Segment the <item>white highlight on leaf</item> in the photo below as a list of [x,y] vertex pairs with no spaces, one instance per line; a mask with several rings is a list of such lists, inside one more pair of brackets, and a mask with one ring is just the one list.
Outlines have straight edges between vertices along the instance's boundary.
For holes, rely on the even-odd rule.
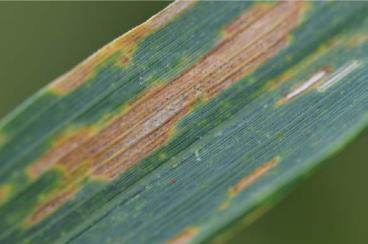
[[199,156],[199,151],[197,150],[196,149],[195,154],[196,161],[201,161],[200,154]]
[[320,92],[324,92],[325,91],[333,85],[335,84],[344,78],[356,69],[361,66],[361,62],[358,60],[354,60],[350,62],[341,67],[332,74],[331,73],[331,78],[329,79],[318,87],[318,91]]
[[283,100],[287,101],[294,97],[298,95],[312,86],[318,82],[325,76],[327,75],[327,71],[323,70],[321,70],[315,74],[306,81],[301,85],[291,92],[285,96]]

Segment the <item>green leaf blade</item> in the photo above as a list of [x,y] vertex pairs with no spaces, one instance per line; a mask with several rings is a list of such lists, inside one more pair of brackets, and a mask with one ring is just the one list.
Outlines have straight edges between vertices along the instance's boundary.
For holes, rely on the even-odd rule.
[[[68,83],[54,83],[42,91],[2,124],[2,144],[0,148],[2,190],[4,197],[0,212],[5,218],[0,223],[0,240],[10,242],[100,242],[203,241],[260,204],[271,195],[311,170],[324,158],[334,152],[366,126],[368,118],[367,55],[367,19],[364,14],[367,7],[365,3],[311,3],[309,7],[303,5],[234,3],[205,3],[184,6],[184,11],[163,26],[154,18],[128,35],[117,48],[113,44],[107,53],[95,54],[93,63],[81,64],[83,72],[73,76],[79,77]],[[258,21],[267,23],[281,22],[268,30],[268,26],[256,29],[263,34],[258,36],[263,43],[258,46],[256,40],[247,45],[248,30]],[[248,14],[257,17],[248,25],[234,24],[239,17]],[[295,22],[291,24],[275,13],[284,8]],[[208,76],[200,73],[188,74],[197,68],[209,72]],[[185,87],[191,81],[202,86],[194,89]],[[149,106],[157,106],[155,113],[147,112]],[[238,48],[230,58],[232,44]],[[151,33],[151,23],[160,26]],[[321,32],[317,26],[327,22]],[[245,60],[255,54],[249,65]],[[231,37],[231,23],[236,31]],[[233,62],[238,68],[226,64]]]

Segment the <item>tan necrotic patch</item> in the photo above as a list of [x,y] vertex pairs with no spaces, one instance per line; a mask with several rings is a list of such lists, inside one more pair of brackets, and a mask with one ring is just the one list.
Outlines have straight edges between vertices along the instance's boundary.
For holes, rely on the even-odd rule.
[[[262,10],[256,5],[238,18],[244,21],[235,21],[221,43],[191,68],[174,80],[165,85],[145,92],[149,95],[143,95],[130,105],[123,115],[114,119],[103,128],[93,134],[79,134],[74,137],[69,137],[66,144],[61,143],[60,147],[64,147],[66,149],[53,149],[32,166],[36,176],[52,167],[62,168],[66,174],[79,178],[83,175],[86,177],[111,180],[121,174],[146,157],[155,150],[167,143],[178,121],[188,114],[194,104],[199,100],[211,99],[243,77],[249,74],[266,62],[288,44],[288,35],[297,25],[304,10],[304,3],[298,2],[283,2],[271,7],[261,7]],[[63,201],[56,201],[61,205]],[[71,184],[76,181],[70,180]],[[253,12],[257,17],[253,17]]]
[[48,152],[43,155],[37,162],[31,165],[28,172],[32,179],[40,176],[52,166],[56,164],[60,159],[70,152],[77,148],[94,134],[96,134],[94,128],[83,128],[78,130],[78,132],[73,132],[76,130],[71,130],[71,132],[67,132],[59,138],[54,142],[52,144]]
[[229,191],[230,196],[235,196],[246,189],[256,181],[267,173],[273,168],[280,162],[280,157],[275,157],[275,158],[265,163],[249,175],[248,175],[237,183],[234,187],[232,187]]
[[181,233],[168,242],[170,244],[187,244],[191,242],[199,233],[199,228],[197,227],[192,227],[186,229]]
[[49,201],[43,204],[32,214],[28,220],[28,224],[31,224],[36,223],[48,216],[48,215],[52,213],[67,200],[71,198],[76,192],[76,189],[73,189],[62,192]]
[[241,192],[245,190],[266,174],[272,169],[280,162],[281,158],[280,157],[276,157],[271,160],[265,163],[261,166],[256,169],[250,174],[246,176],[242,179],[235,185],[229,189],[229,195],[228,199],[221,204],[219,208],[221,210],[228,208],[233,198],[235,197]]

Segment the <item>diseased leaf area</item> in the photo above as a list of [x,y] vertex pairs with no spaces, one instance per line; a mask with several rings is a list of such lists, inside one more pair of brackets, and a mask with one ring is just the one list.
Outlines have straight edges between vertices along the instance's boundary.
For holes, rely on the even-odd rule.
[[274,193],[281,191],[315,167],[323,159],[338,149],[366,126],[368,118],[368,4],[364,2],[238,2],[176,2],[146,22],[110,43],[81,64],[33,96],[0,123],[0,243],[44,243],[57,242],[88,243],[200,242],[207,240],[224,241],[227,235],[216,235],[232,223],[248,223],[269,207]]

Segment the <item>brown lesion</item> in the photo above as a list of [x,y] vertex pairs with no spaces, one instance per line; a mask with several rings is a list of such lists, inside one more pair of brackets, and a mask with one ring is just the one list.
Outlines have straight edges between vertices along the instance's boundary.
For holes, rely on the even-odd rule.
[[94,77],[98,71],[98,66],[103,64],[106,60],[114,54],[120,52],[119,64],[124,65],[128,65],[137,46],[138,42],[144,38],[152,32],[153,28],[148,23],[144,23],[126,34],[116,39],[95,53],[73,69],[68,72],[64,75],[60,77],[50,84],[48,88],[51,92],[62,95],[72,92],[78,88],[88,80]]
[[57,210],[65,201],[70,199],[77,191],[76,189],[70,189],[65,191],[64,191],[45,203],[38,207],[36,211],[30,216],[28,220],[28,224],[33,224],[38,222]]
[[50,149],[39,159],[28,168],[29,175],[33,178],[37,178],[54,165],[64,156],[80,146],[82,143],[87,141],[87,139],[91,138],[94,133],[95,129],[91,128],[83,128],[78,130],[78,132],[68,132],[63,135],[54,142],[52,144]]
[[[286,35],[290,32],[293,21],[283,21],[287,18],[291,20],[297,16],[297,11],[286,14],[284,5],[280,5],[281,7],[273,9],[268,18],[262,18],[252,26],[242,31],[208,55],[194,67],[178,78],[151,95],[131,106],[130,111],[114,121],[90,139],[58,161],[58,162],[72,172],[83,160],[91,161],[93,166],[103,165],[107,167],[110,158],[116,156],[128,150],[142,151],[141,142],[149,138],[148,136],[168,124],[175,125],[168,122],[183,117],[194,102],[199,99],[210,98],[216,95],[234,83],[237,79],[231,79],[235,74],[235,77],[243,76],[252,71],[258,66],[279,51],[285,44],[279,45],[285,41]],[[162,134],[158,133],[154,140],[159,140]],[[282,13],[285,18],[274,19]],[[244,46],[244,49],[233,48]]]
[[271,160],[265,163],[261,166],[259,167],[250,174],[245,177],[242,179],[234,186],[229,190],[229,195],[231,196],[235,196],[246,189],[256,181],[266,174],[278,164],[280,160],[280,157],[276,157]]
[[[205,100],[213,98],[243,77],[251,73],[278,53],[288,44],[288,35],[297,25],[305,8],[303,2],[283,2],[271,7],[259,7],[255,6],[247,11],[235,21],[227,31],[227,34],[219,45],[195,65],[177,78],[166,84],[149,90],[128,106],[122,115],[113,119],[102,128],[88,135],[80,134],[68,138],[66,143],[60,143],[60,149],[53,149],[31,167],[31,171],[38,175],[53,167],[62,168],[66,174],[78,178],[101,178],[111,180],[124,172],[169,141],[177,123],[188,114],[194,104],[199,100]],[[61,198],[52,206],[62,205],[71,195]],[[67,185],[79,185],[68,177]]]
[[230,204],[233,198],[235,197],[241,192],[245,190],[265,175],[279,163],[281,158],[278,156],[265,163],[261,166],[256,169],[250,174],[246,176],[242,179],[239,182],[229,189],[229,197],[220,205],[219,209],[223,210],[229,207]]
[[54,93],[63,95],[71,92],[78,88],[88,80],[94,77],[98,70],[98,66],[103,64],[108,58],[117,53],[120,52],[117,64],[122,66],[126,66],[130,64],[134,53],[138,46],[138,45],[142,40],[155,31],[164,26],[183,13],[193,5],[196,1],[179,1],[170,5],[165,9],[142,24],[106,45],[73,69],[57,79],[52,83],[49,86],[50,91]]
[[0,204],[6,201],[8,198],[11,192],[11,185],[3,185],[1,186],[0,187]]
[[[120,141],[120,142],[114,145],[107,151],[100,155],[93,161],[94,165],[92,165],[93,169],[93,177],[100,177],[105,178],[112,179],[118,175],[122,172],[126,171],[130,167],[143,159],[151,152],[165,143],[169,139],[171,130],[179,120],[185,115],[187,111],[183,110],[176,115],[172,118],[167,121],[161,126],[155,130],[148,134],[143,134],[140,136],[145,138],[138,139],[136,143],[128,146],[129,142],[124,143],[124,141]],[[106,162],[100,165],[99,162]],[[126,150],[122,150],[123,147]]]
[[200,229],[197,227],[191,227],[186,229],[175,237],[169,241],[167,242],[170,244],[186,244],[191,242],[199,233]]
[[237,34],[239,30],[248,27],[256,21],[266,14],[274,7],[275,7],[275,3],[269,2],[267,3],[258,3],[252,7],[251,11],[247,11],[241,15],[234,21],[224,28],[224,33],[225,37],[228,36],[232,36]]

